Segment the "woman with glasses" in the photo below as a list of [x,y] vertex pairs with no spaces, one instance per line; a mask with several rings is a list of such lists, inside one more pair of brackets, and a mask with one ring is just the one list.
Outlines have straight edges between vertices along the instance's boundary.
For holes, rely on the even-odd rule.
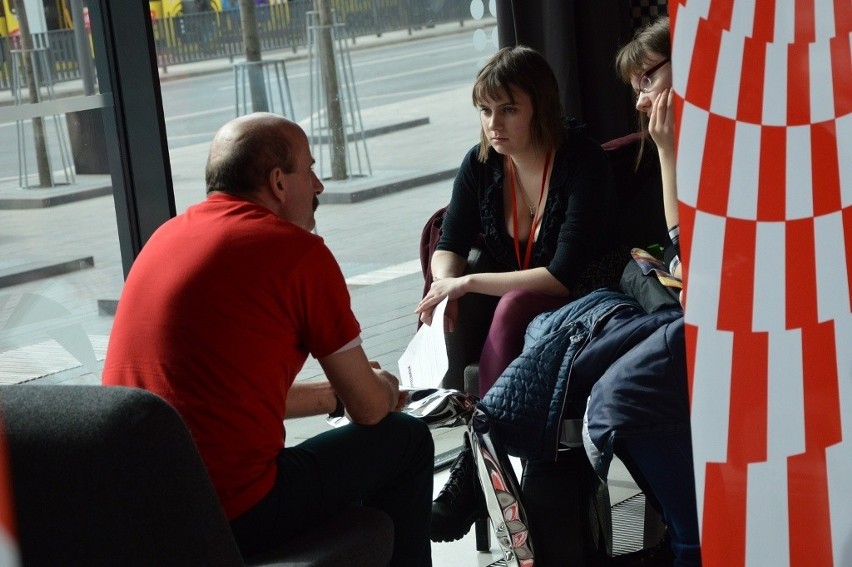
[[[644,415],[619,428],[610,423],[588,423],[588,430],[606,430],[612,432],[600,438],[614,440],[613,449],[665,521],[676,567],[701,565],[688,403],[687,399],[685,367],[670,374],[667,381],[656,375],[652,360],[659,364],[678,355],[682,358],[685,347],[680,320],[678,336],[668,343],[659,346],[678,350],[648,349],[624,357],[624,364],[632,365],[633,371],[625,381],[610,382],[607,377],[618,369],[611,367],[597,382],[590,395],[587,415],[591,416],[599,406],[614,408],[616,413]],[[673,275],[682,278],[678,241],[678,204],[675,170],[674,123],[669,19],[663,16],[637,32],[631,41],[618,51],[615,66],[621,78],[632,87],[637,96],[636,107],[640,113],[640,127],[648,132],[656,147],[660,164],[665,215],[671,242],[665,249],[665,258]],[[669,427],[661,427],[662,416],[656,410],[673,390],[683,390],[678,400],[664,405],[670,422]],[[639,151],[639,160],[644,149],[644,142]],[[648,387],[653,381],[657,387]]]
[[[669,265],[669,271],[678,278],[682,277],[679,255],[677,251],[679,236],[678,224],[677,191],[675,175],[675,161],[672,81],[671,52],[668,17],[661,17],[637,32],[631,42],[620,49],[616,57],[616,69],[623,81],[631,85],[636,95],[636,108],[640,113],[640,127],[648,132],[657,149],[661,170],[665,216],[672,244],[666,251],[666,260]],[[637,160],[642,156],[645,147],[644,136]]]

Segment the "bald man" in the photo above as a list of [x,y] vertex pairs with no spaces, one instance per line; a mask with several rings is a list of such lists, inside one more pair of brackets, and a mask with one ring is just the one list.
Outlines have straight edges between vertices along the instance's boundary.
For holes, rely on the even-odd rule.
[[[214,137],[206,167],[207,199],[163,224],[150,238],[129,273],[115,318],[102,377],[103,384],[141,387],[161,395],[175,407],[189,426],[244,556],[251,556],[282,544],[346,506],[359,502],[382,509],[394,519],[395,537],[393,565],[430,565],[429,531],[434,450],[431,436],[425,424],[397,411],[405,400],[395,377],[368,360],[361,346],[360,332],[340,268],[321,238],[311,233],[322,184],[314,172],[307,137],[298,125],[274,114],[256,113],[226,123]],[[296,446],[285,448],[283,419],[339,411],[342,402],[353,424],[323,433]],[[319,361],[328,380],[312,382],[293,382],[309,353]]]

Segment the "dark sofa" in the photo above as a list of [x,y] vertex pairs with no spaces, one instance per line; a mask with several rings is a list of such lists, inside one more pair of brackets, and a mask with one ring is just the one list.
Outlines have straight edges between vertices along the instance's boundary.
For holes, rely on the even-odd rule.
[[352,507],[291,545],[245,562],[241,557],[223,511],[190,434],[177,412],[161,398],[144,390],[116,387],[15,385],[0,387],[0,409],[7,440],[19,544],[23,565],[141,565],[219,565],[224,566],[263,565],[331,567],[387,566],[392,552],[393,526],[389,517],[376,509]]

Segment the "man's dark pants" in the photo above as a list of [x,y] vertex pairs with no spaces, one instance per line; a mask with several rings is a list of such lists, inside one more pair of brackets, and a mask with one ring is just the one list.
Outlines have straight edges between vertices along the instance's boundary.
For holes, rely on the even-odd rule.
[[433,485],[434,446],[430,432],[422,421],[400,413],[392,413],[375,426],[349,425],[322,433],[295,446],[283,449],[278,455],[278,474],[275,486],[268,495],[250,510],[230,523],[243,555],[247,557],[282,544],[349,505],[360,503],[385,511],[393,519],[395,536],[392,565],[419,567],[431,565],[429,530]]

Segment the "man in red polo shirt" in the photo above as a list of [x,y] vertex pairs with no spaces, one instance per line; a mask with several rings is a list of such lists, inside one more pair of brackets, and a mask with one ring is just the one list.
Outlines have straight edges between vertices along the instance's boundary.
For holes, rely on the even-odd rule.
[[[188,424],[244,555],[249,556],[277,546],[346,506],[359,502],[382,509],[393,518],[395,529],[393,565],[430,565],[429,531],[434,445],[425,424],[397,411],[404,401],[397,378],[368,361],[360,343],[360,332],[340,268],[321,238],[310,232],[315,225],[314,214],[323,185],[315,175],[307,138],[299,126],[275,114],[258,113],[234,119],[219,130],[212,143],[206,169],[207,199],[163,224],[150,238],[129,273],[116,313],[103,374],[103,384],[142,387],[161,395],[173,405]],[[295,446],[284,448],[284,418],[333,412],[341,400],[354,424],[326,432]],[[309,353],[319,360],[328,380],[319,382],[293,382]]]

